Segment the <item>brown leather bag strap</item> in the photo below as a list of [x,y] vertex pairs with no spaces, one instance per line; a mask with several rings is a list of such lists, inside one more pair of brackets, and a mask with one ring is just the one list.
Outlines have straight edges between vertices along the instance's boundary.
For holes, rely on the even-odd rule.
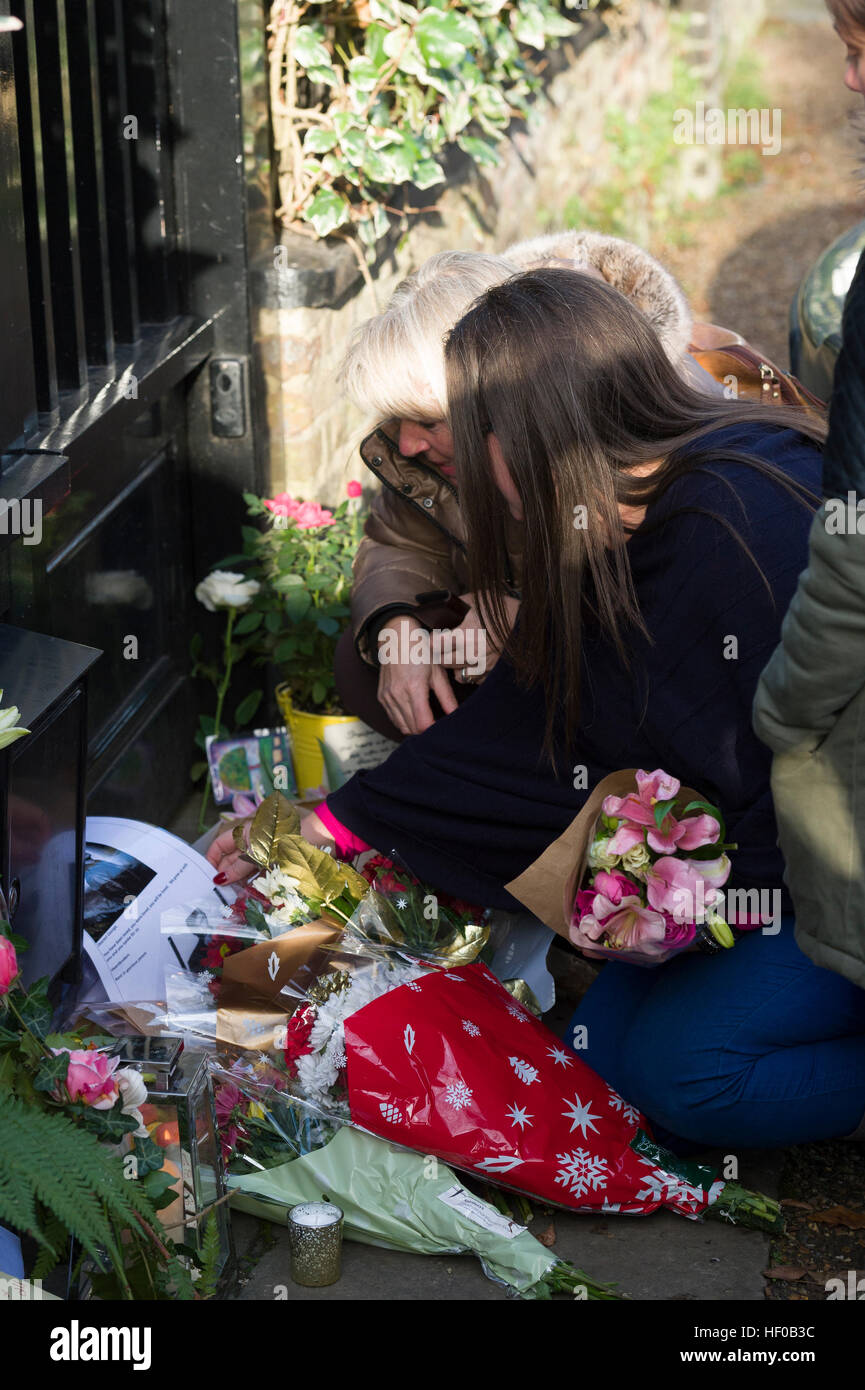
[[828,408],[820,399],[806,388],[796,377],[780,368],[768,358],[762,356],[745,342],[710,350],[691,349],[692,357],[718,381],[735,389],[737,398],[770,404],[799,406],[818,418],[825,420]]

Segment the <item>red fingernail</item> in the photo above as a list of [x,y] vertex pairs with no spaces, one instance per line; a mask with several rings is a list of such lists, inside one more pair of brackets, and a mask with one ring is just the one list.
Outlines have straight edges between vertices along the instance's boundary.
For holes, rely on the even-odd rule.
[[216,884],[222,884],[227,882],[227,875],[224,873],[220,873],[214,876],[213,881]]

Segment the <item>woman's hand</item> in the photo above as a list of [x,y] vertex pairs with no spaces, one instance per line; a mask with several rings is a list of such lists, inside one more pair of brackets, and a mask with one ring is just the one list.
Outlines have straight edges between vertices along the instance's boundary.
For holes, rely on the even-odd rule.
[[[380,666],[378,689],[378,699],[394,724],[405,735],[420,733],[435,722],[430,702],[430,694],[435,695],[445,714],[449,714],[458,707],[458,703],[447,674],[442,665],[430,660],[417,663],[383,662]],[[423,631],[423,626],[412,615],[404,614],[397,617],[379,632],[379,647],[392,634],[396,636],[398,652],[410,651],[411,634],[415,629]]]
[[[260,871],[259,865],[244,858],[235,841],[234,831],[237,825],[242,827],[244,845],[248,847],[250,826],[252,821],[251,817],[219,832],[207,850],[206,859],[216,870],[215,881],[222,883],[233,883],[243,880]],[[313,810],[301,816],[300,834],[309,843],[326,848],[332,848],[335,844],[333,838]]]
[[[469,610],[459,625],[452,630],[453,634],[463,634],[459,641],[451,639],[443,652],[441,641],[432,643],[434,659],[444,666],[455,668],[455,678],[462,683],[480,683],[496,663],[501,653],[493,642],[485,623],[475,595],[471,593],[463,593],[460,597]],[[510,629],[514,625],[520,606],[519,600],[506,596],[503,601]]]
[[243,827],[243,843],[248,846],[249,829],[252,817],[235,823],[235,827],[229,827],[218,834],[207,849],[206,858],[216,871],[214,882],[231,883],[242,881],[258,871],[259,866],[243,857],[235,841],[234,830],[238,825]]

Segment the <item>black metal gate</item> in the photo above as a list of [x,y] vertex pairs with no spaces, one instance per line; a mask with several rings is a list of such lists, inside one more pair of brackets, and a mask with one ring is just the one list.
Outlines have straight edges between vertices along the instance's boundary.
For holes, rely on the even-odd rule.
[[0,0],[0,14],[16,15],[23,27],[0,40],[0,620],[98,647],[105,653],[91,676],[89,751],[90,810],[165,821],[187,792],[193,718],[187,670],[196,581],[216,558],[235,548],[241,489],[263,487],[262,443],[254,427],[255,382],[250,380],[251,340],[237,0]]

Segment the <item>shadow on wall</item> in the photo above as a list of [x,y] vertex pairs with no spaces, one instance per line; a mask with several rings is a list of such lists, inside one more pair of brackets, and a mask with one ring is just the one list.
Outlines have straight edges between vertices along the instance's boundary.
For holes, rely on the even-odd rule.
[[802,279],[818,256],[832,240],[865,215],[865,205],[848,200],[805,208],[800,213],[768,221],[739,244],[721,262],[707,293],[711,321],[737,330],[759,351],[765,353],[782,367],[789,367],[788,320],[790,305]]

